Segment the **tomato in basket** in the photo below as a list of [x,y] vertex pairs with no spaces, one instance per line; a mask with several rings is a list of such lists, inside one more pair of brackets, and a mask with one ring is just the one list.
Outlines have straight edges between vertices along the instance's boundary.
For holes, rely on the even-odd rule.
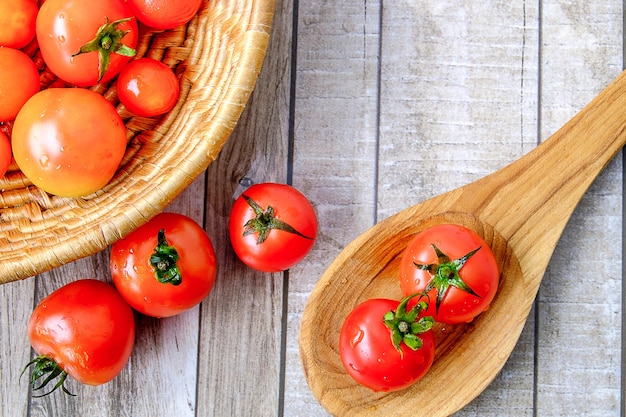
[[11,145],[10,141],[8,137],[4,132],[0,131],[0,176],[4,176],[8,169],[10,165],[12,157]]
[[160,213],[149,221],[132,232],[126,237],[114,243],[111,248],[110,265],[113,282],[122,296],[132,307],[143,314],[155,317],[166,317],[176,315],[197,305],[209,294],[214,282],[216,271],[216,260],[213,246],[206,232],[192,219],[184,215],[173,213]]
[[0,47],[0,122],[6,122],[14,119],[25,102],[40,90],[40,86],[39,73],[34,63],[28,55],[17,49],[6,47]]
[[148,26],[155,29],[165,30],[174,28],[190,21],[198,11],[202,3],[202,0],[126,0],[133,13],[139,21]]
[[152,58],[141,58],[131,62],[122,69],[117,80],[117,88],[119,99],[129,111],[138,116],[149,117],[164,114],[171,110],[177,102],[179,95],[179,85],[178,80],[173,70],[163,63]]
[[117,170],[126,149],[126,128],[114,106],[101,95],[85,88],[49,88],[39,92],[27,101],[18,114],[13,126],[12,135],[12,147],[15,161],[25,176],[41,189],[55,195],[70,197],[86,196],[99,190],[109,182]]
[[105,82],[117,75],[135,53],[138,37],[138,27],[132,13],[123,0],[75,0],[71,1],[61,0],[46,0],[41,7],[36,20],[36,34],[42,56],[46,64],[53,73],[67,83],[82,87],[86,87]]
[[23,48],[33,40],[35,36],[35,25],[38,8],[34,0],[0,0],[0,46],[10,47],[18,49]]
[[24,368],[24,373],[29,366],[33,366],[30,381],[34,390],[42,389],[50,382],[58,377],[58,382],[48,394],[59,388],[70,394],[64,384],[68,375],[80,382],[89,385],[100,385],[110,381],[118,375],[126,365],[133,349],[135,337],[135,322],[132,310],[113,287],[105,282],[93,279],[82,279],[68,284],[56,290],[41,301],[33,311],[28,323],[28,335],[31,345],[38,356]]

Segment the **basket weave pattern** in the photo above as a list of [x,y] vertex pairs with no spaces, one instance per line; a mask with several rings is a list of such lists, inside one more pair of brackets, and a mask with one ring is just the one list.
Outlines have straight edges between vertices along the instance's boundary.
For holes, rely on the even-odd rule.
[[[5,177],[0,180],[0,284],[29,277],[99,251],[126,235],[158,213],[193,181],[214,160],[237,123],[257,80],[267,47],[274,9],[274,0],[210,0],[204,2],[198,14],[189,24],[169,31],[159,32],[150,31],[141,25],[137,56],[146,56],[163,62],[174,69],[180,80],[181,91],[179,101],[171,112],[160,118],[136,118],[118,102],[115,81],[91,88],[115,105],[126,126],[128,145],[123,161],[111,182],[100,191],[82,198],[69,198],[50,195],[32,185],[13,162]],[[32,56],[39,68],[42,88],[60,85],[60,81],[46,69],[35,42],[24,50]],[[10,133],[11,123],[0,126],[5,132]]]

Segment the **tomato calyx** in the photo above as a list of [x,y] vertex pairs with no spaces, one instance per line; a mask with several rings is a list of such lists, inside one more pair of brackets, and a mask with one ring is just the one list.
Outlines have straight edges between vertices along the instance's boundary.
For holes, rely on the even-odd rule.
[[[46,386],[53,380],[58,377],[58,380],[54,387],[49,392],[35,396],[37,398],[46,396],[61,388],[64,393],[71,396],[75,396],[65,386],[65,381],[68,375],[55,360],[48,356],[41,355],[33,359],[25,366],[20,375],[20,378],[30,366],[33,366],[33,370],[29,381],[34,391],[42,389]],[[43,378],[43,379],[39,385],[36,383]]]
[[177,250],[169,244],[166,238],[164,229],[160,229],[157,238],[158,241],[153,254],[149,257],[149,262],[155,273],[155,277],[158,282],[166,284],[168,283],[176,286],[182,283],[182,274],[177,264],[179,257]]
[[437,293],[436,302],[436,311],[438,312],[442,301],[450,288],[452,286],[480,298],[480,297],[461,277],[459,272],[470,258],[482,248],[480,246],[458,259],[452,260],[438,248],[435,244],[431,244],[435,251],[438,258],[437,262],[430,264],[420,264],[413,262],[418,269],[430,272],[431,278],[424,291],[426,294],[435,287]]
[[383,322],[390,330],[392,343],[395,349],[399,351],[402,356],[403,352],[401,348],[402,343],[415,352],[423,346],[423,342],[419,335],[428,331],[434,326],[434,320],[432,316],[419,317],[420,313],[428,308],[428,304],[424,301],[420,301],[407,312],[407,305],[410,300],[417,296],[425,296],[421,293],[417,293],[402,299],[396,310],[387,312],[383,318]]
[[132,17],[120,19],[113,22],[109,22],[109,18],[106,16],[106,23],[99,28],[94,39],[82,46],[78,52],[71,56],[74,57],[84,53],[97,52],[99,56],[98,65],[99,72],[98,81],[101,81],[108,68],[110,60],[111,53],[115,53],[127,57],[132,57],[136,55],[136,50],[122,43],[123,37],[131,31],[120,30],[118,26],[126,22],[130,21]]
[[293,234],[295,234],[306,239],[311,240],[312,238],[301,233],[290,225],[277,218],[276,219],[275,210],[272,206],[268,206],[265,210],[261,207],[252,199],[244,194],[242,196],[254,212],[255,217],[249,220],[245,223],[243,236],[258,233],[257,244],[262,244],[267,238],[272,230],[281,230]]

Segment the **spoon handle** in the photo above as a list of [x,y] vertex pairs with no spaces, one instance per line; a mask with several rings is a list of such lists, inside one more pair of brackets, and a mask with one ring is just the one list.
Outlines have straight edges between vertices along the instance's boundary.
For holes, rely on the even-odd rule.
[[469,191],[479,196],[475,210],[481,219],[493,225],[515,250],[522,265],[529,265],[523,259],[529,256],[533,268],[537,270],[540,279],[564,228],[576,206],[590,185],[604,168],[626,143],[626,70],[580,112],[547,140],[525,156],[475,184]]

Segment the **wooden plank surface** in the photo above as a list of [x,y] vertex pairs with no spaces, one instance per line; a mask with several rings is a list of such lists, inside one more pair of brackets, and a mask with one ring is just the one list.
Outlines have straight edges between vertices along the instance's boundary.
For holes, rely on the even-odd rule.
[[[97,388],[68,384],[78,399],[58,395],[34,399],[19,374],[31,355],[24,328],[35,303],[54,289],[77,278],[92,277],[108,281],[108,250],[28,280],[0,286],[0,361],[0,416],[280,416],[313,417],[329,415],[310,393],[302,371],[298,349],[300,317],[316,281],[340,250],[363,230],[400,209],[488,174],[522,155],[550,135],[623,70],[623,3],[615,0],[560,1],[542,0],[538,2],[494,0],[464,4],[448,0],[353,1],[278,0],[270,48],[257,88],[235,132],[216,161],[168,210],[185,213],[204,225],[215,246],[219,264],[215,288],[203,304],[178,317],[160,320],[138,316],[137,346],[128,367],[113,382]],[[514,352],[495,382],[457,416],[624,416],[622,323],[623,319],[623,166],[621,156],[611,163],[585,196],[563,234],[541,288],[535,307]],[[306,260],[282,275],[253,272],[236,260],[228,241],[226,223],[233,200],[247,185],[266,181],[291,182],[311,199],[320,220],[319,240]]]

